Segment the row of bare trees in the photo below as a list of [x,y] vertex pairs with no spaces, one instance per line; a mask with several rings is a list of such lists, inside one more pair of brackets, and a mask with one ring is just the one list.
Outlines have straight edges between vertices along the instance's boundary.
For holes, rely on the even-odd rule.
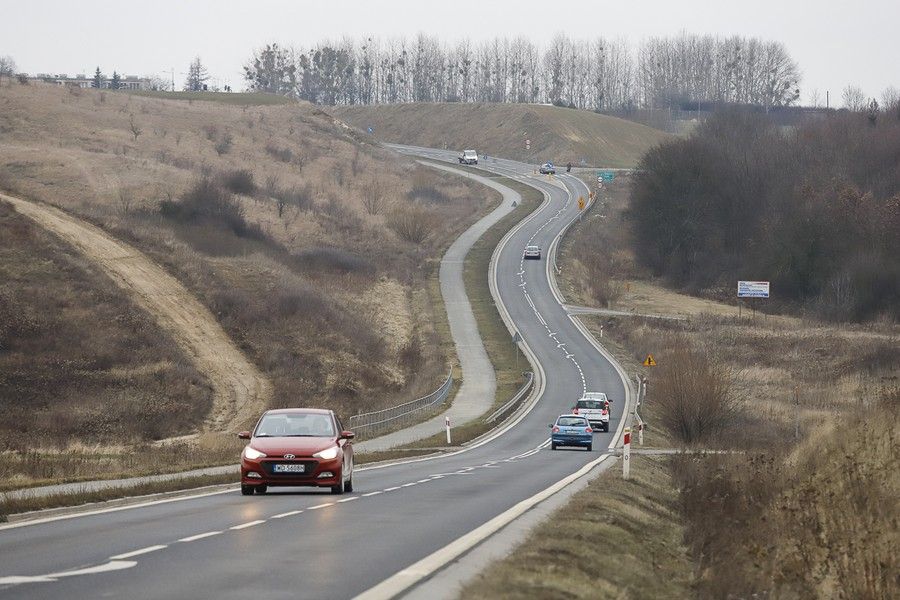
[[593,110],[619,110],[638,107],[660,108],[687,101],[745,103],[773,106],[789,105],[799,98],[799,70],[782,43],[738,36],[721,37],[683,33],[674,37],[653,37],[634,47],[623,40],[574,40],[560,33],[545,49],[525,37],[500,37],[478,44],[465,40],[451,44],[421,33],[413,39],[346,39],[338,43],[324,41],[310,48],[287,47],[271,44],[254,52],[244,68],[247,84],[254,90],[293,96],[321,104],[373,104],[407,102],[496,102],[549,103]]

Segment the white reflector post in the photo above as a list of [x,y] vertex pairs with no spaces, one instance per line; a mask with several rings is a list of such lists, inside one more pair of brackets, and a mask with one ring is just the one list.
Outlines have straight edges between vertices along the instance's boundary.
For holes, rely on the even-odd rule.
[[450,445],[451,443],[451,427],[450,418],[445,416],[446,434],[447,444]]

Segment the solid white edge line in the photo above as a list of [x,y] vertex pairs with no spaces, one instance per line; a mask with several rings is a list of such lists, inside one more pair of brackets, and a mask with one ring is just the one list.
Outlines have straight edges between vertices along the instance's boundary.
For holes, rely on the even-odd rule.
[[185,543],[199,540],[214,536],[223,533],[222,531],[212,531],[204,533],[190,536],[176,540],[179,542]]
[[267,522],[264,520],[256,520],[248,522],[228,528],[231,530],[240,530],[258,525]]
[[69,519],[103,514],[138,508],[207,497],[237,491],[237,487],[232,487],[227,489],[191,495],[144,502],[128,505],[106,508],[83,512],[42,518],[0,525],[0,531],[22,527],[41,524]]
[[120,554],[109,557],[111,561],[120,560],[126,559],[145,554],[159,550],[164,549],[168,547],[167,545],[154,545],[130,552]]
[[580,469],[533,496],[518,503],[511,508],[428,556],[404,569],[366,591],[356,596],[355,600],[385,600],[393,598],[477,545],[541,502],[558,492],[574,481],[587,474],[596,466],[611,456],[604,454]]

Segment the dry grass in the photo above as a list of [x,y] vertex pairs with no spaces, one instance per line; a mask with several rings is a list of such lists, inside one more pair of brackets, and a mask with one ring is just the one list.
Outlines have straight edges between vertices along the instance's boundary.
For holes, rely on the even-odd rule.
[[[371,126],[378,138],[390,142],[451,149],[476,148],[480,154],[495,155],[536,163],[552,160],[558,164],[572,163],[613,167],[633,167],[647,149],[670,137],[664,132],[632,122],[587,111],[539,105],[509,104],[469,104],[411,103],[407,104],[372,106],[344,106],[332,108],[336,115],[363,130]],[[526,150],[525,139],[531,140],[530,150]]]
[[492,565],[462,591],[461,598],[522,599],[538,598],[545,599],[631,599],[684,598],[690,596],[690,564],[681,540],[683,530],[680,524],[678,496],[666,467],[666,459],[636,456],[632,460],[632,479],[625,481],[616,467],[610,469],[532,532],[527,541],[506,558]]
[[[428,169],[361,140],[362,136],[314,106],[298,103],[259,106],[249,102],[210,102],[191,99],[107,93],[104,101],[91,89],[74,95],[50,86],[22,86],[1,89],[0,187],[28,199],[47,202],[88,219],[145,252],[172,273],[208,307],[244,352],[274,382],[274,406],[330,406],[345,415],[386,407],[432,390],[444,375],[448,361],[447,346],[437,342],[436,316],[443,308],[430,291],[442,250],[487,207],[489,195],[479,186]],[[420,212],[434,227],[419,244],[401,239],[387,224],[388,210],[370,212],[364,200],[375,171],[385,208]],[[182,210],[166,213],[160,207],[185,207],[192,187],[203,179],[228,185],[227,211],[210,211],[185,219]],[[413,187],[439,190],[446,202],[412,193]],[[231,139],[227,152],[216,151],[223,139]],[[107,392],[112,395],[122,384],[114,381]],[[391,291],[391,305],[384,303],[384,290]],[[420,358],[414,365],[405,359],[413,353]],[[143,131],[135,140],[131,122]]]

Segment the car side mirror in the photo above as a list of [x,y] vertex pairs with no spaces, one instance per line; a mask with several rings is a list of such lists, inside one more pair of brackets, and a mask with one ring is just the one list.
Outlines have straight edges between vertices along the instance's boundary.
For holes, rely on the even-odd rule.
[[248,440],[252,437],[250,431],[242,431],[237,434],[239,438],[240,439],[244,439]]
[[346,431],[341,432],[339,439],[353,440],[355,438],[355,434],[353,432],[344,430]]

